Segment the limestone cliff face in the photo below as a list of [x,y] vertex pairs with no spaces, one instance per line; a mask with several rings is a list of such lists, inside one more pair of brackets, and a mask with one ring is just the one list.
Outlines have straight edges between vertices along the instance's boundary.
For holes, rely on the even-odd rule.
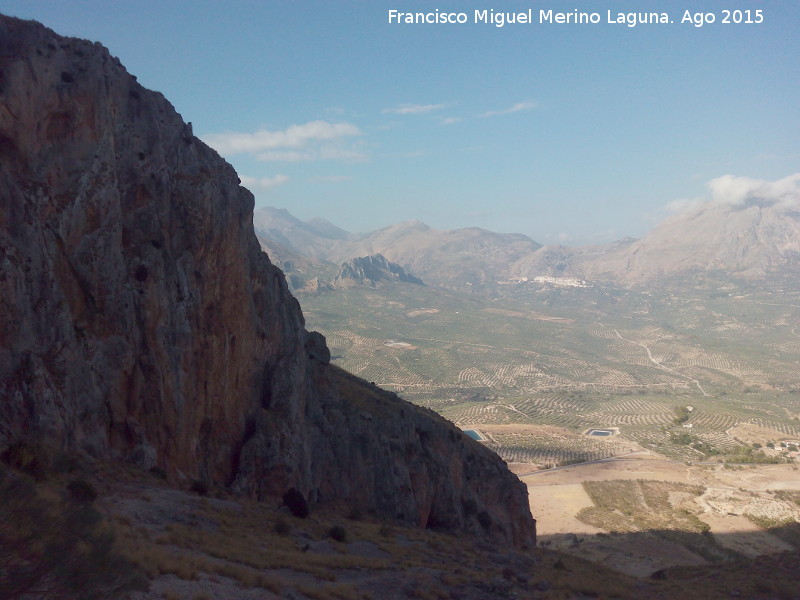
[[381,253],[369,256],[350,259],[342,264],[334,280],[334,285],[338,287],[347,287],[359,284],[374,286],[379,286],[381,281],[399,281],[416,284],[423,285],[423,281],[411,274],[395,263],[389,262]]
[[317,501],[339,502],[422,525],[472,530],[521,544],[532,543],[535,534],[524,487],[492,453],[466,439],[453,426],[328,365],[329,354],[321,335],[305,332],[302,314],[281,273],[261,251],[252,227],[253,196],[241,186],[234,170],[198,139],[162,95],[142,88],[100,44],[60,37],[38,24],[0,16],[0,431],[0,449],[18,439],[36,437],[63,448],[160,467],[177,476],[204,477],[261,498],[295,486]]
[[297,305],[287,292],[281,273],[269,264],[255,240],[250,222],[253,201],[230,166],[197,139],[162,95],[145,90],[100,45],[62,38],[37,25],[3,18],[0,33],[0,199],[0,315],[0,386],[7,418],[0,426],[5,439],[30,431],[100,455],[135,453],[145,462],[160,461],[172,469],[228,480],[233,474],[235,456],[254,401],[290,407],[287,417],[297,423],[303,414],[304,383],[303,322]]

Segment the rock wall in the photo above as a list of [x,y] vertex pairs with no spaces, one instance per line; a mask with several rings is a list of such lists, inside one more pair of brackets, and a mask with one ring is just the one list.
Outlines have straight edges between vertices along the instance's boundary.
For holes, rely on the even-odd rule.
[[252,227],[253,198],[227,163],[198,139],[162,95],[145,89],[99,44],[61,37],[38,24],[0,16],[0,449],[21,438],[38,438],[65,449],[159,466],[175,476],[202,477],[263,499],[295,485],[315,501],[345,504],[420,525],[472,531],[521,545],[534,543],[535,528],[528,509],[526,489],[494,454],[463,436],[449,423],[328,365],[329,353],[320,334],[306,333],[300,307],[288,291],[283,275],[261,251]]
[[424,285],[423,281],[403,269],[400,265],[390,262],[381,253],[369,256],[350,259],[341,265],[334,280],[334,286],[347,287],[358,284],[374,286],[380,285],[380,281],[400,281],[420,285]]

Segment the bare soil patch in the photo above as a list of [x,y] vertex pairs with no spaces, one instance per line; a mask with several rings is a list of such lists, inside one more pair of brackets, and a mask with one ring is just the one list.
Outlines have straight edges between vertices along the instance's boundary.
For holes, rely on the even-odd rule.
[[387,340],[384,344],[384,346],[395,349],[412,350],[418,347],[405,342],[399,342],[392,340]]
[[575,516],[581,509],[593,506],[592,501],[584,489],[583,484],[578,482],[558,485],[529,485],[528,489],[531,508],[536,510],[535,516],[537,520],[537,535],[544,536],[558,534],[594,534],[602,532],[603,530],[577,520]]
[[418,309],[407,312],[407,317],[413,317],[425,314],[435,314],[440,312],[439,309]]
[[727,430],[727,434],[745,444],[759,443],[763,445],[770,441],[774,442],[787,439],[787,434],[772,428],[764,427],[750,423],[741,423]]
[[516,311],[497,308],[484,308],[483,311],[489,313],[512,317],[523,318],[541,321],[557,322],[568,324],[574,323],[575,319],[548,315],[532,311],[528,312]]
[[[528,486],[532,514],[537,518],[537,529],[543,546],[575,554],[635,576],[645,576],[662,569],[682,565],[704,565],[707,559],[679,543],[652,536],[652,541],[646,534],[626,535],[609,535],[603,530],[576,519],[579,510],[594,506],[582,483],[586,481],[647,480],[688,484],[706,489],[698,498],[686,492],[669,492],[670,510],[686,511],[694,515],[710,527],[710,532],[721,548],[749,557],[792,550],[792,546],[756,525],[746,515],[780,520],[791,519],[800,522],[800,509],[795,505],[780,499],[774,490],[800,490],[800,472],[791,465],[768,465],[727,467],[723,465],[698,465],[666,460],[653,454],[641,453],[642,455],[525,474],[520,477]],[[516,473],[524,473],[525,465],[514,465]]]

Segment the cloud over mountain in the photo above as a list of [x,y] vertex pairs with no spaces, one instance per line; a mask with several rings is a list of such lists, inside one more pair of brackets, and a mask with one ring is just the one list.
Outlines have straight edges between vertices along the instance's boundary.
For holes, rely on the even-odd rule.
[[703,210],[714,207],[742,207],[751,205],[770,206],[775,206],[786,209],[800,209],[800,173],[796,173],[775,181],[771,181],[727,174],[713,179],[707,182],[706,186],[710,192],[710,196],[700,198],[676,200],[668,204],[666,208],[669,212],[679,214]]
[[204,141],[225,156],[244,154],[251,154],[264,161],[284,160],[288,161],[343,159],[364,159],[363,154],[345,144],[350,138],[361,136],[363,132],[353,123],[333,123],[317,119],[301,125],[292,125],[283,130],[275,131],[264,129],[252,133],[230,132],[205,135]]
[[713,202],[724,205],[742,206],[752,202],[767,205],[781,205],[787,208],[795,208],[800,207],[800,173],[796,173],[773,182],[745,177],[738,177],[731,175],[725,175],[708,182],[707,187],[711,190]]

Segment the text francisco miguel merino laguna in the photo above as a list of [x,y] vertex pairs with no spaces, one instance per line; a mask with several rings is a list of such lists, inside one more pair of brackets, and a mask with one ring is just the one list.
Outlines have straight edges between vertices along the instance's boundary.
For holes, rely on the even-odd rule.
[[[388,11],[388,23],[393,24],[464,24],[470,21],[477,24],[492,24],[499,28],[507,24],[598,24],[602,22],[612,24],[623,24],[629,27],[635,27],[641,24],[668,24],[674,22],[668,12],[618,12],[607,9],[605,21],[599,12],[583,12],[576,9],[568,12],[561,12],[548,9],[541,9],[537,11],[530,9],[520,12],[503,12],[490,9],[474,10],[471,19],[467,12],[448,12],[437,10],[426,12],[405,12],[392,9]],[[764,21],[763,11],[733,11],[725,10],[720,22],[751,23],[760,23]],[[716,20],[714,13],[696,13],[686,10],[681,13],[680,23],[689,23],[695,26],[712,23]]]

